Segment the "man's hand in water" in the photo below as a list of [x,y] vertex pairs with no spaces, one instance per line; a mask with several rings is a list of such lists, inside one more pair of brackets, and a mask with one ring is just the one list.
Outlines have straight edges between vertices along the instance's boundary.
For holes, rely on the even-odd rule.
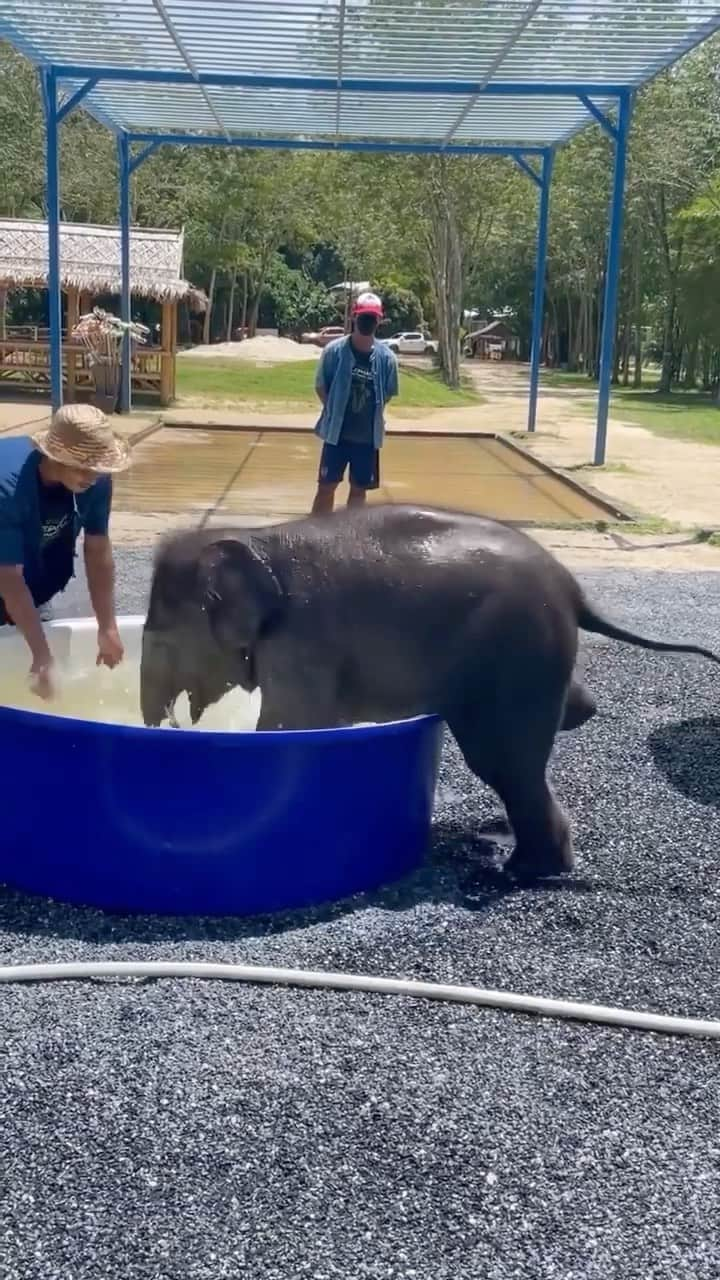
[[111,669],[115,668],[124,658],[124,647],[117,628],[113,627],[98,630],[98,645],[97,666],[104,665]]
[[30,685],[32,690],[37,696],[46,701],[50,700],[55,696],[56,690],[54,679],[53,664],[51,659],[44,658],[39,661],[34,662],[30,674]]

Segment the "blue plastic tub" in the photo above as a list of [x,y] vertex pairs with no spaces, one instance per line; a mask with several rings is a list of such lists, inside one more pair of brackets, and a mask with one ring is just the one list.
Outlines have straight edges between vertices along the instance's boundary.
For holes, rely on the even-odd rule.
[[[2,769],[2,838],[0,844],[0,881],[19,889],[109,910],[171,914],[246,914],[277,911],[341,898],[401,877],[420,864],[428,842],[443,725],[433,716],[376,726],[314,732],[234,733],[135,728],[0,707],[0,765]],[[86,664],[94,653],[95,631],[91,620],[50,624],[51,644],[65,662]],[[0,631],[0,664],[27,672],[27,654],[17,635]],[[121,621],[129,662],[137,661],[143,619],[128,618]]]

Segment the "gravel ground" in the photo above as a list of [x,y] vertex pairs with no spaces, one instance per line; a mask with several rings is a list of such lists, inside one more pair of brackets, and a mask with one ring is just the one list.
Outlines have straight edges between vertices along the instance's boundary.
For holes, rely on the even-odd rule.
[[[0,1086],[4,1136],[0,1178],[0,1277],[4,1280],[237,1280],[335,1279],[504,1280],[511,1278],[714,1280],[720,1272],[719,1046],[389,998],[247,988],[185,981],[119,985],[104,983],[3,989],[0,1000],[3,1064]],[[553,778],[573,820],[581,863],[574,879],[513,892],[495,869],[491,835],[498,809],[449,747],[444,758],[433,852],[421,874],[378,895],[311,914],[249,921],[121,919],[1,894],[0,953],[4,961],[127,957],[209,958],[426,977],[707,1016],[720,1016],[717,994],[720,838],[720,717],[716,669],[698,659],[653,655],[594,640],[584,645],[584,661],[603,714],[558,744]],[[720,647],[720,577],[616,573],[586,575],[598,602],[627,624]],[[120,551],[120,596],[123,612],[143,609],[148,553]],[[81,582],[62,605],[84,613]]]

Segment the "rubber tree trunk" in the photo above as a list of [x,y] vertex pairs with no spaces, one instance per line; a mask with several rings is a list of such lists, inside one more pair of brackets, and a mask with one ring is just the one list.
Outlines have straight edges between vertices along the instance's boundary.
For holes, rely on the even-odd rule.
[[639,389],[642,385],[643,329],[643,306],[641,264],[642,260],[642,234],[638,227],[634,258],[633,287],[633,315],[634,365],[633,386]]
[[257,328],[260,304],[260,294],[256,293],[247,306],[246,319],[248,334],[250,338],[255,336]]
[[595,324],[593,350],[593,379],[599,379],[600,353],[600,345],[602,334],[602,325],[603,305],[605,290],[605,280],[604,273],[599,282],[596,293]]
[[[663,235],[662,248],[662,258],[665,269],[667,299],[666,303],[663,330],[663,353],[659,391],[666,394],[670,392],[676,367],[676,328],[677,306],[677,285],[682,263],[684,242],[681,236],[673,249],[666,230]],[[664,201],[661,207],[665,215]]]
[[712,354],[710,345],[707,342],[703,341],[701,348],[702,386],[703,391],[708,392],[711,388],[712,383],[711,376]]
[[240,327],[241,335],[244,339],[247,322],[248,292],[248,279],[247,272],[243,272],[243,277],[242,300]]
[[546,291],[548,299],[548,306],[550,314],[547,326],[546,349],[545,360],[548,367],[555,366],[559,363],[560,341],[560,330],[556,299],[550,290]]
[[232,339],[235,302],[236,289],[237,285],[237,270],[234,270],[232,278],[228,305],[228,309],[226,339],[229,343]]
[[567,323],[567,367],[569,372],[575,372],[577,368],[577,359],[576,340],[577,328],[574,323],[573,303],[569,293],[566,297]]
[[674,281],[666,304],[663,328],[663,351],[659,391],[664,394],[670,393],[672,386],[672,381],[675,362],[674,339],[676,304],[676,294]]
[[622,345],[624,338],[624,334],[616,335],[615,342],[615,347],[613,357],[612,382],[616,386],[620,380],[620,376],[622,349]]
[[626,322],[623,334],[622,353],[622,360],[621,364],[622,370],[622,383],[626,388],[629,384],[630,374],[631,340],[632,332],[629,318]]
[[460,334],[462,317],[463,273],[461,247],[454,211],[447,199],[440,199],[434,208],[431,231],[432,247],[432,284],[438,325],[439,365],[443,379],[450,388],[457,389],[460,384]]
[[208,302],[203,323],[203,344],[207,345],[210,343],[212,330],[212,318],[217,276],[217,269],[213,267],[212,271],[208,293]]
[[687,389],[694,389],[696,385],[699,348],[699,340],[696,336],[688,344],[685,366],[684,384]]

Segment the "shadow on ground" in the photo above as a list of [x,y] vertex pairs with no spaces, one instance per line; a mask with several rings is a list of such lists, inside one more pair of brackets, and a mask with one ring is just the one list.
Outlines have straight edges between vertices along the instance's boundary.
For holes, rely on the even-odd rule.
[[372,909],[401,913],[425,904],[449,904],[460,910],[482,914],[513,894],[531,892],[592,892],[597,883],[578,876],[539,879],[535,884],[517,883],[503,870],[503,861],[512,848],[512,836],[502,816],[484,821],[474,832],[454,823],[435,824],[429,856],[415,873],[381,889],[336,902],[299,910],[247,917],[119,915],[81,906],[75,907],[0,887],[0,933],[9,927],[14,933],[34,937],[72,938],[95,944],[128,942],[133,943],[194,940],[230,942],[285,933],[348,917]]
[[648,743],[655,763],[673,787],[685,797],[698,803],[716,808],[720,808],[720,717],[690,719],[677,723],[662,725],[649,736]]

